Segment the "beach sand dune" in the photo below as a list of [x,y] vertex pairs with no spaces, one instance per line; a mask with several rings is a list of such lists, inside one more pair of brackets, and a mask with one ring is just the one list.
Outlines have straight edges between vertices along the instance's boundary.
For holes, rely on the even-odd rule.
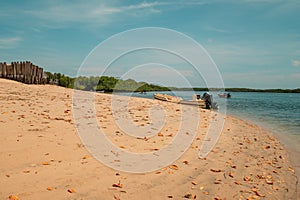
[[[106,166],[94,158],[87,150],[79,138],[73,117],[72,102],[73,90],[51,85],[27,85],[8,80],[0,79],[0,199],[106,199],[125,200],[154,199],[296,199],[296,185],[297,179],[288,158],[287,152],[275,138],[261,128],[239,119],[229,116],[224,116],[226,120],[222,133],[216,145],[206,158],[198,159],[198,153],[207,131],[216,114],[207,110],[199,110],[200,116],[200,122],[195,138],[185,153],[175,162],[154,172],[134,174],[115,170]],[[97,94],[95,100],[96,115],[98,122],[106,136],[117,146],[128,151],[140,153],[156,151],[171,142],[180,128],[181,121],[180,110],[182,109],[179,105],[147,99],[131,98],[129,102],[129,108],[125,117],[130,118],[137,127],[145,127],[154,122],[150,114],[152,106],[159,106],[164,108],[166,115],[163,127],[152,138],[127,136],[126,131],[119,128],[115,121],[116,117],[111,106],[111,95],[105,94]]]

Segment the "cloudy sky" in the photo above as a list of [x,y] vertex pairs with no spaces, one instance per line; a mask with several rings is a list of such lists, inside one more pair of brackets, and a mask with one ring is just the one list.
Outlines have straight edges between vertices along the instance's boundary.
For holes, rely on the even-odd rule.
[[[300,88],[300,0],[193,0],[187,1],[183,0],[171,1],[103,0],[79,1],[47,0],[43,1],[27,0],[1,0],[0,5],[0,61],[10,61],[29,60],[51,72],[60,72],[72,76],[77,76],[79,68],[90,53],[97,45],[118,33],[132,29],[146,27],[159,27],[174,30],[184,34],[199,43],[208,53],[216,64],[227,87],[276,88]],[[175,62],[176,58],[169,55],[160,54],[160,56],[171,62],[153,65],[148,63],[160,63],[156,56],[156,51],[148,52],[147,50],[125,59],[120,59],[115,67],[110,71],[111,75],[122,76],[121,72],[126,73],[126,77],[153,82],[159,81],[154,78],[159,77],[167,82],[161,83],[176,86],[183,86],[183,82],[177,81],[176,73],[191,78],[194,73],[183,62]],[[136,67],[136,59],[139,59],[139,65],[144,67],[138,69],[137,73],[130,75],[128,66]],[[173,40],[171,48],[186,48],[185,43]],[[111,46],[99,59],[107,54],[114,54],[116,46]],[[202,87],[203,81],[196,82],[194,76],[191,85]],[[171,72],[174,65],[177,71],[172,74]],[[100,61],[97,67],[102,67]],[[143,73],[144,75],[136,76]]]

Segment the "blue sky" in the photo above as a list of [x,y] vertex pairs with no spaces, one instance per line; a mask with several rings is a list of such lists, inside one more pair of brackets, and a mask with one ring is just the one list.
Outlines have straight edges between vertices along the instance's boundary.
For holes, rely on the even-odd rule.
[[[0,61],[8,62],[22,60],[29,60],[49,71],[64,73],[68,75],[75,76],[84,59],[97,45],[113,35],[131,29],[145,27],[159,27],[176,30],[192,38],[204,47],[217,65],[224,81],[225,87],[278,88],[300,88],[300,0],[227,0],[151,1],[124,0],[72,1],[50,0],[41,1],[27,0],[2,0],[0,4]],[[182,86],[180,82],[166,70],[158,70],[159,75],[164,75],[162,79],[169,81],[161,83],[176,86]],[[155,73],[149,77],[141,76],[132,76],[136,79],[155,82]],[[153,70],[160,66],[152,67],[145,62],[145,70]],[[202,87],[203,81],[193,81],[192,85]],[[127,65],[136,58],[126,59]],[[182,67],[180,73],[190,73]],[[122,62],[117,67],[122,68]]]

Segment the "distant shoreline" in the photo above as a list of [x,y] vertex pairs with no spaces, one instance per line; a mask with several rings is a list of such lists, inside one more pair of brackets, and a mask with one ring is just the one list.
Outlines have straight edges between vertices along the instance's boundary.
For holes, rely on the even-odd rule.
[[177,91],[217,91],[224,90],[227,92],[257,92],[274,93],[300,93],[300,88],[294,89],[261,89],[243,88],[207,88],[184,88],[168,87],[172,90]]
[[[113,92],[154,92],[161,91],[159,92],[168,91],[215,91],[238,92],[257,92],[280,93],[300,93],[300,88],[290,89],[275,88],[271,89],[263,89],[243,88],[237,87],[223,88],[191,87],[184,87],[164,86],[156,84],[157,83],[138,82],[132,79],[122,80],[122,79],[110,76],[90,76],[70,77],[60,73],[45,72],[45,77],[47,77],[44,83],[56,85],[68,88],[73,88],[88,91],[102,91],[110,93]],[[3,78],[11,79],[13,78],[4,77]]]
[[122,80],[122,79],[110,76],[90,76],[70,77],[60,73],[56,73],[46,72],[48,79],[47,83],[53,82],[57,85],[69,88],[75,88],[88,91],[92,90],[96,91],[113,92],[140,92],[173,91],[220,91],[224,90],[228,92],[261,92],[284,93],[300,93],[300,88],[290,89],[282,89],[278,88],[270,89],[263,89],[241,88],[223,88],[191,87],[186,88],[184,87],[176,87],[157,85],[156,83],[138,82],[132,79]]

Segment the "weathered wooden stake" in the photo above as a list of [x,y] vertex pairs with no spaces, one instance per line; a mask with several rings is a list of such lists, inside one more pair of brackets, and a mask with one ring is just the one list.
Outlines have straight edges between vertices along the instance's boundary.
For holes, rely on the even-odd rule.
[[6,64],[6,62],[0,63],[0,78],[5,78],[14,80],[28,84],[45,84],[47,79],[47,75],[44,73],[43,68],[41,68],[35,65],[28,61],[24,62],[13,62],[9,65]]

